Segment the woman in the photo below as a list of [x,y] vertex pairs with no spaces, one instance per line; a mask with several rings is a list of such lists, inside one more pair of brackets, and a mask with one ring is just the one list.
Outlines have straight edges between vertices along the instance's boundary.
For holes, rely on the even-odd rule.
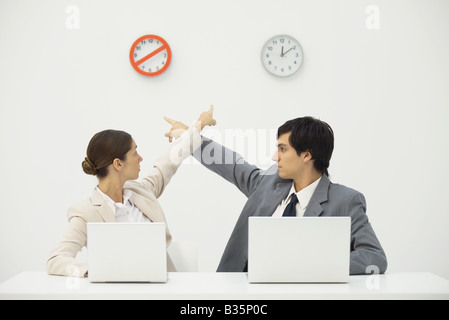
[[[86,245],[87,235],[87,222],[165,222],[165,216],[157,200],[183,160],[192,154],[195,146],[199,148],[201,139],[199,133],[206,125],[216,125],[213,116],[213,105],[208,111],[202,113],[193,127],[186,131],[187,127],[180,122],[164,118],[173,126],[166,135],[171,140],[181,132],[185,131],[171,146],[164,155],[157,160],[150,174],[141,181],[133,181],[139,177],[140,163],[143,159],[138,153],[136,143],[127,132],[112,130],[105,130],[94,135],[87,148],[87,155],[82,163],[82,168],[86,174],[96,175],[99,181],[90,198],[70,208],[68,212],[69,224],[59,244],[52,251],[47,262],[47,274],[81,277],[87,277],[87,263],[76,259],[77,253]],[[175,271],[173,264],[168,256],[167,263],[167,271]],[[167,248],[171,241],[171,236],[167,227],[166,232]]]

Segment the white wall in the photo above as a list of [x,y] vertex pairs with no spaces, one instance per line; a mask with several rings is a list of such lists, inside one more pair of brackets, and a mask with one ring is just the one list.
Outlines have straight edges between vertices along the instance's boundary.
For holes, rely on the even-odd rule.
[[[310,114],[328,122],[335,131],[336,144],[330,170],[333,181],[355,188],[364,193],[368,203],[368,215],[389,259],[389,271],[430,271],[449,279],[449,207],[448,186],[449,129],[446,124],[449,117],[449,2],[445,0],[384,1],[378,0],[318,1],[280,0],[102,1],[60,0],[34,1],[0,0],[0,140],[2,179],[0,198],[0,282],[24,270],[44,270],[48,253],[59,240],[65,228],[67,208],[90,195],[97,180],[82,173],[81,166],[89,140],[94,133],[107,128],[124,129],[133,135],[144,158],[142,174],[149,171],[153,162],[168,144],[163,135],[170,128],[163,120],[164,114],[190,124],[213,103],[218,126],[204,134],[225,138],[239,129],[262,133],[255,143],[266,156],[256,156],[248,144],[242,147],[231,141],[226,142],[262,166],[268,167],[273,149],[262,151],[275,142],[268,133],[289,119]],[[199,271],[214,271],[245,199],[234,187],[191,160],[180,168],[160,200],[175,240],[199,242]],[[280,32],[289,34],[301,41],[305,56],[303,67],[292,78],[282,79],[271,76],[261,67],[260,52],[265,41]],[[136,38],[149,33],[160,35],[168,41],[173,51],[173,61],[167,72],[156,78],[144,78],[133,70],[128,59],[129,49]],[[79,29],[66,28],[68,5],[79,7]],[[370,29],[373,18],[370,4],[379,9],[379,29]]]

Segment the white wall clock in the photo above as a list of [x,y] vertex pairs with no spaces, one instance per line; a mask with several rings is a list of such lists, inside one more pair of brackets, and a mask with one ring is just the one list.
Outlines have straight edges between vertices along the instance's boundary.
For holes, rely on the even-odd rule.
[[299,42],[291,36],[287,35],[276,35],[268,40],[263,47],[261,54],[262,62],[267,71],[276,76],[285,77],[290,76],[296,72],[301,66],[303,59],[303,51]]

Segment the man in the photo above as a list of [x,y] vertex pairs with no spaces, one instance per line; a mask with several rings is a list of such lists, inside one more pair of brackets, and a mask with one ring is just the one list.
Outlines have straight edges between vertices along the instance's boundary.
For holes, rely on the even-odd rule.
[[248,217],[253,216],[351,216],[350,274],[365,274],[374,271],[384,273],[387,267],[386,256],[373,230],[366,214],[366,205],[364,196],[358,191],[330,182],[328,175],[328,169],[334,145],[334,138],[332,128],[324,122],[311,117],[304,117],[288,121],[278,129],[278,146],[273,158],[277,163],[267,170],[262,170],[253,165],[248,164],[240,155],[204,137],[202,145],[193,155],[206,167],[235,185],[248,198],[228,242],[218,267],[217,272],[242,272],[247,270],[248,256]]

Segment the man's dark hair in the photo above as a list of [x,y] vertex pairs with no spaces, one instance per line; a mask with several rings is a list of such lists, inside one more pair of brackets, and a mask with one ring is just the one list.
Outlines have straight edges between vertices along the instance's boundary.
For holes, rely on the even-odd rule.
[[314,168],[329,177],[328,169],[334,146],[334,136],[332,128],[327,123],[309,116],[290,120],[286,122],[278,128],[277,138],[286,133],[291,132],[289,141],[296,151],[298,155],[308,150],[311,154],[314,161]]

